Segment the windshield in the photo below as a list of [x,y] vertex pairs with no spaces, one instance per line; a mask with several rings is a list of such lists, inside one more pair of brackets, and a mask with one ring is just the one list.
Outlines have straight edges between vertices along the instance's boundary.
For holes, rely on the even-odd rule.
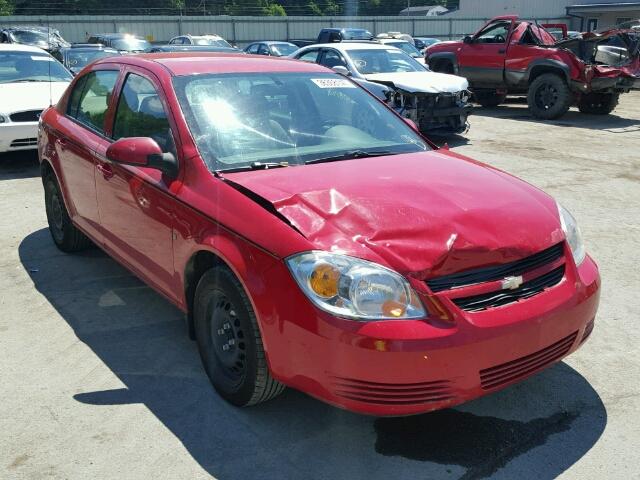
[[97,59],[116,55],[118,53],[101,50],[73,50],[68,52],[67,59],[67,63],[68,67],[73,69],[78,70]]
[[35,82],[42,81],[70,81],[72,78],[71,74],[58,62],[49,55],[44,53],[24,52],[2,52],[0,55],[0,83],[5,83],[24,82],[31,81]]
[[231,45],[223,39],[219,38],[209,37],[191,37],[195,45],[209,45],[223,47],[231,47]]
[[125,38],[121,39],[117,39],[112,42],[113,47],[118,50],[127,51],[144,51],[151,47],[151,44],[147,41],[143,39],[131,38]]
[[23,31],[13,31],[10,35],[13,41],[19,43],[31,44],[40,43],[48,43],[49,37],[46,33],[42,32],[25,30]]
[[349,54],[358,72],[363,75],[381,73],[392,73],[422,71],[426,70],[423,66],[411,57],[402,51],[394,48],[395,49],[372,49],[350,50]]
[[402,50],[406,53],[415,58],[421,58],[422,56],[419,50],[413,45],[408,42],[404,41],[398,41],[396,42],[388,42],[388,44],[392,46]]
[[293,53],[299,49],[296,45],[285,43],[278,43],[270,45],[272,49],[278,56],[287,56]]
[[424,151],[430,149],[425,141],[404,122],[364,90],[345,78],[335,74],[287,73],[244,73],[175,77],[174,83],[180,103],[201,155],[212,171],[232,170],[250,166],[256,162],[285,162],[289,165],[299,165],[338,155],[348,156],[348,152],[383,152],[389,154]]

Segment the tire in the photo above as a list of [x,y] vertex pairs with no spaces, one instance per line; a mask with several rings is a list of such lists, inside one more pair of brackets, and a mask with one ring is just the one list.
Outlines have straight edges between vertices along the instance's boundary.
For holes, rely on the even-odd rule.
[[572,94],[565,80],[558,75],[551,73],[546,73],[539,76],[530,84],[527,97],[528,106],[529,110],[534,117],[542,119],[555,119],[560,117],[567,112],[573,100]]
[[61,251],[68,253],[80,251],[92,246],[92,241],[73,225],[70,218],[67,210],[57,181],[53,175],[49,174],[43,180],[45,195],[45,200],[46,214],[50,233],[55,244]]
[[240,282],[228,268],[223,266],[216,266],[207,271],[201,278],[196,289],[194,304],[194,317],[196,340],[204,368],[213,386],[220,395],[231,404],[241,407],[250,406],[272,399],[283,391],[285,386],[273,378],[269,371],[256,317],[249,300]]
[[587,114],[606,115],[611,113],[618,105],[619,97],[619,93],[591,93],[582,96],[578,104],[579,112]]
[[474,92],[475,101],[483,107],[490,108],[496,107],[505,101],[506,97],[506,94],[499,94],[495,92],[488,91],[490,92],[478,91],[480,92]]
[[435,61],[432,67],[431,65],[430,68],[433,72],[449,74],[454,74],[454,69],[453,65],[450,61],[446,61],[443,60],[439,61]]

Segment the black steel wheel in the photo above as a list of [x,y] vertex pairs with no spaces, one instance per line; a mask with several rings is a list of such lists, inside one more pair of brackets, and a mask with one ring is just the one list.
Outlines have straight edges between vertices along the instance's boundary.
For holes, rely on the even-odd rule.
[[68,253],[79,251],[91,246],[91,241],[79,230],[75,227],[71,221],[67,210],[58,184],[54,176],[50,174],[43,179],[43,183],[45,192],[45,207],[48,224],[51,235],[54,242],[59,249]]
[[206,272],[199,281],[196,291],[194,303],[194,315],[196,338],[203,365],[208,376],[214,387],[221,396],[231,403],[238,406],[250,406],[273,398],[284,390],[284,385],[273,378],[269,371],[257,321],[250,302],[242,286],[233,273],[227,267],[217,266]]
[[531,84],[529,88],[527,100],[529,109],[534,117],[544,119],[553,119],[558,118],[567,112],[572,102],[572,94],[565,80],[558,75],[551,73],[545,73],[536,78]]
[[619,93],[590,93],[582,96],[578,104],[579,112],[588,114],[605,115],[610,113],[617,107],[619,99]]

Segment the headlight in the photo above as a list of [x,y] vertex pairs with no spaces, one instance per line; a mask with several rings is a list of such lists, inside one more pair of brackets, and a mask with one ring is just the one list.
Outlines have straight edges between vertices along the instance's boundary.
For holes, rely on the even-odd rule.
[[584,259],[586,254],[585,248],[583,242],[581,233],[576,221],[572,215],[565,208],[558,204],[558,208],[560,217],[561,225],[572,253],[576,266],[580,265]]
[[377,264],[352,257],[324,252],[308,252],[289,257],[286,261],[297,283],[309,299],[319,308],[337,316],[363,320],[402,319],[422,318],[426,317],[425,309],[406,279],[397,273]]
[[6,117],[2,114],[0,112],[0,124],[5,123],[8,121],[7,117]]

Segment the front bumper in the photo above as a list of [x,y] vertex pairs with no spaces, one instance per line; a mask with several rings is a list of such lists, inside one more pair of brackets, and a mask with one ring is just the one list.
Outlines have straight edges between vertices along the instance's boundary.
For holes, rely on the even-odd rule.
[[37,136],[38,122],[22,122],[16,123],[10,122],[0,123],[0,152],[4,152],[22,150],[29,150],[37,148]]
[[477,313],[463,312],[445,299],[441,302],[453,315],[455,324],[447,327],[421,320],[411,321],[357,322],[333,317],[312,307],[294,283],[286,267],[270,271],[270,283],[279,285],[288,294],[286,303],[258,306],[263,336],[272,373],[280,381],[331,404],[356,412],[381,416],[414,414],[450,407],[511,385],[549,366],[577,349],[591,332],[599,300],[600,278],[595,264],[588,256],[579,268],[567,263],[564,279],[557,285],[533,297],[508,305]]

